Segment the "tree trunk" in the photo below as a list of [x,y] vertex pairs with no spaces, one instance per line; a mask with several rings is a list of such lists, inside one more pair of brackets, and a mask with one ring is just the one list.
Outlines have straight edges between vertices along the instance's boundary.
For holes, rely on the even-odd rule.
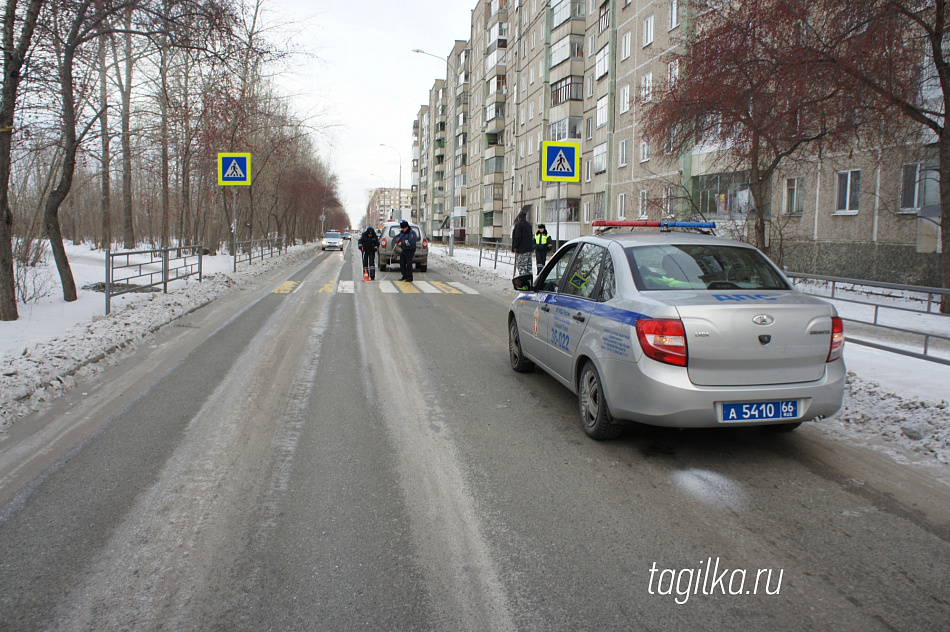
[[[939,184],[941,213],[941,245],[940,264],[942,285],[943,289],[950,289],[950,137],[945,129],[939,141],[940,180]],[[950,295],[942,295],[940,313],[950,314]]]
[[15,43],[14,34],[17,17],[17,0],[8,0],[5,7],[2,36],[3,74],[0,89],[0,320],[9,321],[18,319],[12,245],[13,235],[13,215],[9,203],[9,184],[11,168],[11,153],[15,106],[19,87],[22,77],[20,72],[30,46],[37,21],[45,0],[30,0],[22,20],[19,38]]
[[111,211],[111,183],[110,168],[111,164],[107,101],[108,97],[107,84],[106,41],[104,36],[100,36],[99,43],[100,87],[100,108],[102,109],[100,117],[101,149],[101,194],[100,201],[101,227],[102,233],[99,248],[111,248],[112,240]]
[[133,66],[132,47],[132,21],[133,7],[131,4],[126,10],[124,25],[126,30],[125,41],[125,69],[124,78],[117,63],[116,67],[122,100],[121,125],[122,169],[123,204],[123,239],[125,248],[131,250],[135,248],[133,217],[132,168],[131,131],[131,99]]

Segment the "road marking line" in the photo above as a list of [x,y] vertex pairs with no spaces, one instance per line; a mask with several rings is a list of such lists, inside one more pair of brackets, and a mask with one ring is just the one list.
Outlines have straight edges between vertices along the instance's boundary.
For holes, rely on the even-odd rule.
[[398,291],[391,281],[381,281],[379,285],[380,291],[384,293],[398,293]]
[[432,281],[434,282],[430,282],[443,293],[452,294],[462,294],[462,291],[450,286],[448,283],[444,282]]
[[333,292],[335,291],[334,284],[336,282],[331,281],[327,282],[325,286],[318,291],[320,292]]
[[354,281],[340,281],[339,286],[337,291],[340,293],[354,293]]
[[301,281],[293,291],[292,293],[297,293],[305,282],[306,281]]
[[461,290],[467,294],[479,294],[479,292],[459,282],[451,282],[448,284]]
[[433,286],[430,282],[420,281],[413,284],[424,293],[440,293],[443,291]]
[[399,290],[402,293],[419,293],[419,290],[415,288],[413,284],[408,282],[401,281],[397,281],[393,283]]
[[291,293],[298,284],[297,282],[289,281],[285,281],[272,291],[272,293],[279,294],[287,294]]

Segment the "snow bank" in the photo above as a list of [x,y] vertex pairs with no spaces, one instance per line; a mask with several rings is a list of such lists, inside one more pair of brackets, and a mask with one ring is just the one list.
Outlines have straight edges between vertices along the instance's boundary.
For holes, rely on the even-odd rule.
[[[317,245],[292,247],[285,255],[240,266],[237,273],[221,270],[205,276],[202,282],[192,279],[176,283],[180,286],[167,294],[153,293],[142,296],[107,316],[93,316],[93,322],[82,323],[43,341],[8,350],[0,360],[0,435],[19,418],[35,410],[75,384],[76,380],[90,377],[99,371],[103,360],[109,361],[117,350],[133,347],[161,327],[209,303],[224,292],[245,287],[250,279],[278,266],[286,266],[312,257]],[[77,275],[77,285],[84,285],[81,275]],[[104,297],[96,292],[99,302],[104,306]]]

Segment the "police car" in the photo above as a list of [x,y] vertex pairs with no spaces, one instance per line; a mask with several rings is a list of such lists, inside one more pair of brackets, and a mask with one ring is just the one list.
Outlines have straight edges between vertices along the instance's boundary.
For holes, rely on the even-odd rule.
[[527,372],[537,365],[577,395],[585,433],[597,440],[617,438],[623,420],[670,427],[774,426],[777,430],[792,430],[805,421],[833,415],[841,406],[845,380],[843,322],[832,305],[797,291],[779,269],[759,251],[748,244],[707,235],[670,232],[672,228],[708,228],[715,224],[684,222],[594,222],[603,227],[646,224],[661,228],[661,232],[594,235],[574,239],[560,248],[528,290],[517,293],[508,316],[510,362],[514,371]]

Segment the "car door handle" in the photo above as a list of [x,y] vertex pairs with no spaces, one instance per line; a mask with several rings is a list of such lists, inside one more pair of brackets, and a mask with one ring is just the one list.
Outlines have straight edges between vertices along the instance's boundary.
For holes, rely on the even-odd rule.
[[585,322],[586,318],[583,316],[581,312],[579,312],[574,315],[571,317],[575,320],[579,322]]
[[543,305],[539,308],[543,311],[546,312],[550,312],[550,308],[546,305]]

